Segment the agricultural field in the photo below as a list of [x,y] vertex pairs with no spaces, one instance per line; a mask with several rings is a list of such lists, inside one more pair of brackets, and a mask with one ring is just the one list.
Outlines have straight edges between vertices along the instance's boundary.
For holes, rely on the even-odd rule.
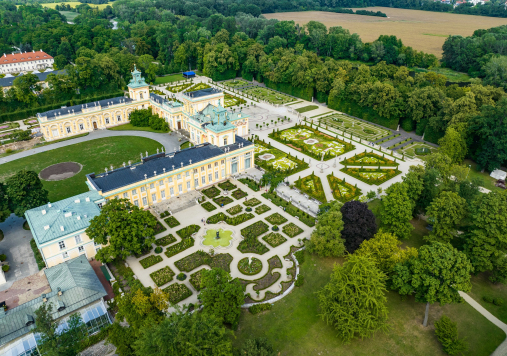
[[295,101],[295,99],[291,97],[267,88],[257,87],[252,87],[254,88],[249,88],[242,90],[246,94],[254,96],[261,100],[264,100],[273,104],[283,104]]
[[[81,2],[57,2],[53,3],[45,3],[39,4],[43,7],[52,8],[50,9],[55,9],[56,5],[60,5],[62,4],[69,5],[74,8],[79,5],[83,5],[82,4]],[[101,10],[108,6],[112,6],[112,2],[109,2],[105,4],[88,4],[89,6],[93,8],[97,7]]]
[[391,132],[387,130],[365,122],[337,113],[317,119],[322,126],[337,129],[348,133],[365,140],[374,141],[391,134]]
[[410,46],[417,50],[433,54],[440,58],[442,54],[442,45],[448,35],[454,35],[471,36],[475,30],[490,28],[507,24],[507,19],[491,17],[444,13],[406,9],[379,7],[369,7],[365,10],[374,11],[380,11],[387,14],[387,18],[379,17],[316,11],[273,13],[263,15],[269,19],[292,20],[300,25],[304,25],[310,21],[315,20],[320,21],[328,27],[339,26],[347,29],[352,33],[357,33],[364,42],[373,42],[381,35],[395,35],[402,40],[404,45]]

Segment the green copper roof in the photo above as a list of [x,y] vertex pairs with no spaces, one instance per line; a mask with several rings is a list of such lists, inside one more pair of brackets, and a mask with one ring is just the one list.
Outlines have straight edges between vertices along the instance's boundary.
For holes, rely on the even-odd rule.
[[138,88],[148,86],[148,85],[145,81],[145,79],[141,76],[141,72],[138,71],[136,67],[137,66],[134,66],[134,70],[132,73],[133,78],[130,81],[128,85],[129,88]]
[[91,219],[100,213],[100,209],[97,204],[103,201],[103,197],[99,195],[96,191],[90,191],[54,203],[48,204],[26,211],[25,215],[37,245],[40,245],[87,228]]
[[[70,314],[90,304],[99,300],[107,295],[107,293],[84,254],[78,257],[45,270],[45,273],[51,288],[51,292],[46,294],[47,302],[53,306],[53,319],[57,319]],[[35,311],[44,303],[42,295],[37,298],[20,305],[5,312],[0,310],[0,346],[9,342],[30,332],[36,325],[27,325],[27,321],[33,318],[36,323],[35,315]],[[58,288],[60,288],[62,295],[58,296]],[[64,309],[57,311],[60,306],[64,306]]]

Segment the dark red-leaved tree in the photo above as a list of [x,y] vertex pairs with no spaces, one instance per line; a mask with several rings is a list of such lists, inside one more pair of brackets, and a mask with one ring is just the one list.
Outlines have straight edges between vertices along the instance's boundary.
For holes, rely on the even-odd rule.
[[344,227],[341,233],[341,237],[345,240],[345,248],[349,253],[353,253],[360,245],[363,241],[371,239],[377,231],[377,226],[375,221],[375,217],[371,210],[369,210],[367,204],[356,201],[349,201],[344,204],[341,209],[343,224],[344,222]]

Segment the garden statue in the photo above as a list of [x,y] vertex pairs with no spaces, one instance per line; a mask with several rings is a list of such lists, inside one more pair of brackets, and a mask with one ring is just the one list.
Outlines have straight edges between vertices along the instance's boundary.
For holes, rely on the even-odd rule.
[[220,239],[219,232],[218,230],[216,233],[216,239]]

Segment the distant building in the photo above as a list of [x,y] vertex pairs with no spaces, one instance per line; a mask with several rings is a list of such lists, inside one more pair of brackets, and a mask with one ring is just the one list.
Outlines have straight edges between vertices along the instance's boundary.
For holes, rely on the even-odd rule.
[[[47,269],[34,276],[38,278],[39,289],[36,296],[33,300],[34,291],[24,289],[19,291],[18,299],[24,303],[6,310],[0,309],[0,355],[4,356],[33,355],[38,355],[37,344],[40,336],[32,332],[37,322],[35,311],[45,303],[53,306],[53,319],[60,322],[58,332],[64,330],[67,326],[66,320],[74,313],[79,313],[88,330],[89,335],[97,332],[103,327],[111,323],[104,302],[107,293],[86,257],[83,255],[77,258]],[[40,278],[48,279],[41,282]]]
[[35,51],[29,52],[9,54],[4,54],[0,59],[0,73],[6,74],[9,73],[17,73],[38,70],[45,70],[45,69],[53,66],[54,61],[53,57],[46,53],[41,50],[36,52]]
[[[47,78],[49,74],[66,74],[66,70],[59,70],[55,71],[48,69],[46,71],[42,72],[37,71],[33,71],[32,74],[36,75],[39,79],[38,83],[42,88],[46,88],[49,86],[46,82]],[[0,86],[4,92],[4,93],[8,91],[13,85],[14,80],[19,77],[24,75],[22,72],[19,76],[14,76],[7,74],[4,78],[0,78]]]

